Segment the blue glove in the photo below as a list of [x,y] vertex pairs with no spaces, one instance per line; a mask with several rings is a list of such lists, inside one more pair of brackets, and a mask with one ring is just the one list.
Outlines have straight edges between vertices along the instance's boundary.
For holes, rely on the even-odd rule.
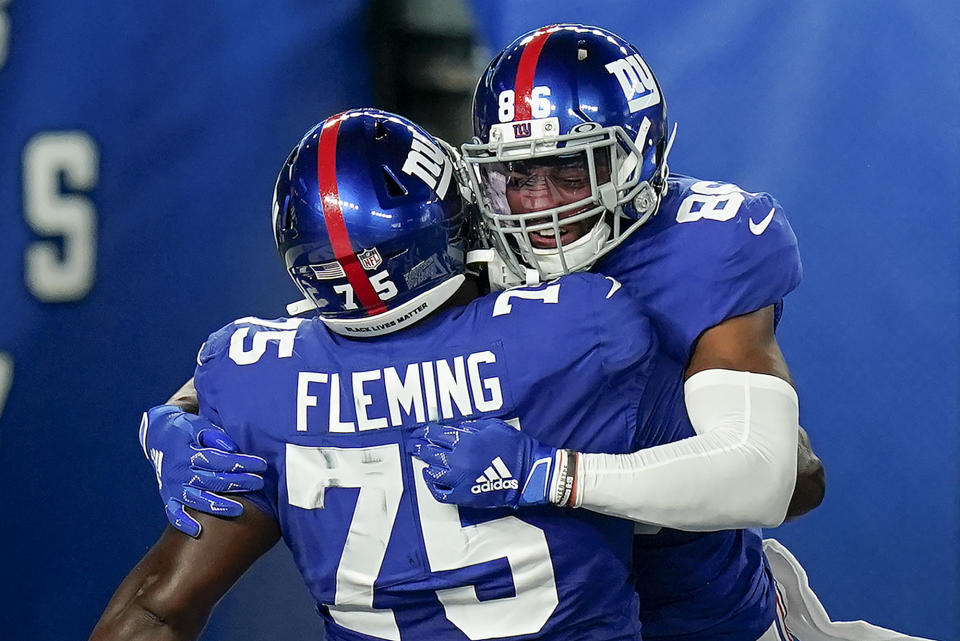
[[499,419],[481,418],[452,425],[445,425],[433,422],[412,429],[407,435],[406,450],[427,464],[422,473],[428,488],[438,502],[476,508],[517,507],[552,503],[562,505],[567,504],[575,460],[568,451],[546,446]]
[[215,494],[215,492],[234,493],[260,490],[264,484],[261,474],[267,469],[266,461],[260,457],[238,453],[238,447],[224,431],[204,418],[182,411],[178,406],[160,405],[145,412],[140,424],[139,437],[144,453],[153,465],[168,521],[177,529],[192,537],[199,537],[201,524],[184,510],[184,505],[209,514],[224,516],[239,516],[242,512],[242,505],[237,501]]

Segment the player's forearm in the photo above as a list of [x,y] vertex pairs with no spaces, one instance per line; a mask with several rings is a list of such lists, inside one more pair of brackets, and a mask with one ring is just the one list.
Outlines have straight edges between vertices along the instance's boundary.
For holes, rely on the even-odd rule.
[[779,525],[784,520],[796,479],[798,419],[796,396],[789,384],[772,376],[714,370],[700,373],[689,380],[685,391],[689,414],[698,436],[624,455],[580,454],[574,504],[594,511],[659,526],[696,531]]
[[198,638],[203,626],[202,623],[193,630],[176,629],[158,615],[145,608],[135,600],[126,603],[118,604],[116,608],[105,613],[91,635],[90,641],[188,641]]
[[814,452],[806,431],[801,427],[799,431],[797,472],[797,483],[786,515],[788,520],[801,516],[811,511],[820,505],[825,495],[825,473],[823,463]]
[[167,532],[123,581],[114,594],[91,635],[90,641],[184,641],[198,638],[210,613],[210,606],[199,611],[176,597],[176,586],[172,584],[177,575],[164,568],[165,549],[169,547],[171,533]]
[[124,580],[112,598],[91,636],[89,641],[177,641],[197,638],[217,602],[252,563],[274,545],[280,534],[277,522],[243,498],[238,498],[246,507],[241,516],[227,519],[198,513],[193,515],[203,524],[203,535],[196,540],[168,527],[158,541]]

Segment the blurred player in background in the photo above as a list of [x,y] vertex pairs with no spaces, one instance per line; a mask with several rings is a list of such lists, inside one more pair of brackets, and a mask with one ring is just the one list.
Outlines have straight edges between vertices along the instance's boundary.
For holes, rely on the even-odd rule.
[[[215,603],[246,568],[282,535],[323,615],[328,639],[461,639],[512,638],[640,640],[630,562],[633,523],[586,511],[576,513],[535,506],[568,500],[572,463],[558,447],[624,453],[672,438],[662,430],[639,433],[636,417],[655,358],[655,335],[634,301],[612,279],[590,274],[572,275],[557,282],[476,298],[480,287],[464,270],[466,219],[454,162],[440,143],[407,120],[372,109],[335,115],[309,132],[290,156],[276,184],[273,210],[275,238],[290,275],[321,316],[311,320],[242,318],[210,336],[199,353],[194,385],[203,417],[225,428],[240,447],[270,464],[248,455],[238,460],[261,473],[262,488],[243,496],[252,505],[235,521],[200,516],[207,528],[198,540],[169,529],[119,587],[93,634],[92,639],[196,638]],[[508,509],[499,514],[440,504],[427,491],[422,464],[406,454],[453,442],[460,431],[436,425],[407,440],[404,431],[433,417],[454,420],[479,415],[518,420],[525,432],[546,443],[526,459],[490,458],[473,484],[478,497],[506,493],[514,504],[531,506],[521,514]],[[176,451],[158,446],[150,420],[141,427],[144,450],[154,464],[163,493],[163,467],[177,464]],[[190,463],[210,468],[225,453],[198,447]],[[213,428],[197,440],[234,450],[227,433]],[[222,482],[251,483],[251,472],[235,471]],[[162,425],[173,410],[150,413]]]

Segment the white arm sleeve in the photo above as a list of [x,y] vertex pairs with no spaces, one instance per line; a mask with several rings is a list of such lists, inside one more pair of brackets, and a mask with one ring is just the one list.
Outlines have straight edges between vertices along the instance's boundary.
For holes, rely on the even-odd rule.
[[789,383],[773,376],[737,371],[715,369],[696,373],[684,385],[685,404],[696,436],[627,454],[579,454],[572,505],[642,523],[693,531],[779,526],[785,517],[796,479],[798,435],[798,397]]

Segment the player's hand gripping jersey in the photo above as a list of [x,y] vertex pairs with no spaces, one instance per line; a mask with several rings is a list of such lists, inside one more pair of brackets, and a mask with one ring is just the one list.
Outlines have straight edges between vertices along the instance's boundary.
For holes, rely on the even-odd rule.
[[[243,318],[212,335],[201,351],[195,381],[203,414],[228,431],[243,451],[268,459],[264,491],[246,496],[277,519],[298,566],[326,621],[329,639],[485,639],[490,638],[639,639],[638,606],[630,577],[633,524],[588,512],[545,507],[513,511],[470,510],[437,503],[424,486],[421,463],[404,454],[403,428],[434,418],[453,420],[482,415],[519,420],[520,428],[546,444],[585,451],[621,453],[656,443],[635,432],[654,347],[651,327],[631,298],[609,278],[579,273],[537,288],[513,289],[441,313],[397,334],[371,341],[349,339],[330,333],[318,320]],[[498,470],[503,482],[520,482],[508,468]]]
[[[613,276],[640,302],[662,340],[656,371],[647,385],[640,407],[642,423],[670,434],[693,435],[683,401],[683,371],[701,333],[727,319],[776,304],[778,320],[783,297],[798,285],[802,274],[797,241],[781,206],[767,193],[748,193],[734,185],[672,175],[657,215],[593,267],[595,271]],[[742,530],[711,533],[689,533],[665,529],[653,534],[636,536],[635,565],[645,639],[757,639],[774,619],[776,597],[757,533]]]

